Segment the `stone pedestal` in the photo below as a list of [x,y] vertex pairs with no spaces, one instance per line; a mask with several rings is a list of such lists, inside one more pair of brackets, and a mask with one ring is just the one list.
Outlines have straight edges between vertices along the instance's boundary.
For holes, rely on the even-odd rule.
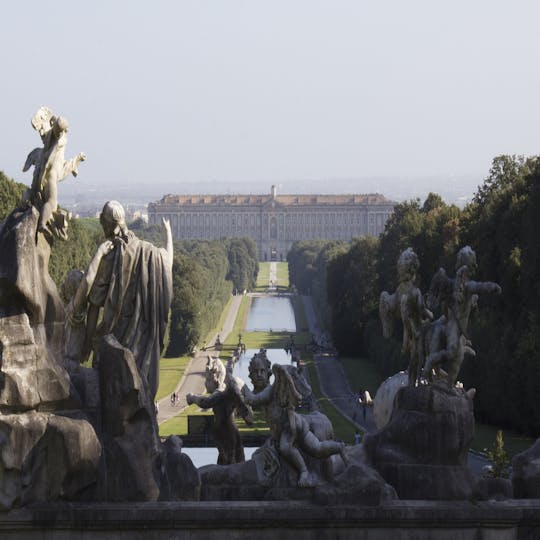
[[372,464],[385,480],[395,488],[399,497],[408,499],[449,500],[470,499],[473,493],[474,480],[467,466],[467,454],[474,435],[473,401],[463,390],[435,384],[401,388],[397,393],[391,418],[387,425],[377,432],[364,438],[366,452]]
[[533,446],[525,451],[515,456],[512,460],[512,483],[515,498],[531,498],[540,499],[540,437]]

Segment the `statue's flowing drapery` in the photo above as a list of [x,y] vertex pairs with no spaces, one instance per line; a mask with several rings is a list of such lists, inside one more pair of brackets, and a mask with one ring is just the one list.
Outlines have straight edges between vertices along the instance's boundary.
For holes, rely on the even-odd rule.
[[156,394],[159,381],[159,361],[163,347],[163,343],[172,295],[172,272],[168,262],[166,250],[139,239],[129,231],[125,239],[116,238],[114,251],[103,259],[88,299],[92,305],[104,306],[103,319],[99,335],[113,334],[119,342],[133,353],[141,376],[146,380],[152,399]]

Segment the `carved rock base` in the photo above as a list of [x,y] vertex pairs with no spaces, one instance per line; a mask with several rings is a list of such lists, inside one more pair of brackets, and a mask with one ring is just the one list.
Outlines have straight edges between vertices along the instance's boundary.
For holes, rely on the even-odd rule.
[[381,430],[364,438],[364,444],[370,461],[388,483],[394,486],[400,498],[438,500],[469,499],[473,493],[473,478],[467,467],[467,456],[469,447],[474,435],[474,421],[472,400],[462,389],[452,389],[434,384],[402,388],[397,393],[391,419]]

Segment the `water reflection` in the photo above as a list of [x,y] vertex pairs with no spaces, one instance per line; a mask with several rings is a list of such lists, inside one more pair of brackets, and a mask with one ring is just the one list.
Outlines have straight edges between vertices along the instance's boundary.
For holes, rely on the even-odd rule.
[[[195,467],[198,468],[210,464],[217,464],[218,452],[217,448],[211,447],[183,447],[182,452],[190,457]],[[257,447],[244,447],[244,452],[246,461],[250,459]]]
[[272,296],[268,297],[253,297],[246,326],[246,331],[279,331],[296,332],[296,328],[294,312],[291,301],[288,297],[279,297]]

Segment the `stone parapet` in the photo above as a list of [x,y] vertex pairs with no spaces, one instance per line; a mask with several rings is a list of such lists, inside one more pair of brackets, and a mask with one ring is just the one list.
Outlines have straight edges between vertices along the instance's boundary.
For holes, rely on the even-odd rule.
[[7,540],[51,538],[60,539],[161,539],[219,540],[227,538],[268,540],[278,538],[282,540],[326,539],[355,540],[410,540],[470,540],[527,540],[540,538],[540,500],[518,500],[502,502],[443,502],[402,500],[387,502],[377,507],[333,506],[319,506],[300,502],[258,501],[132,503],[103,504],[65,503],[35,505],[24,509],[13,510],[0,516],[0,536]]

